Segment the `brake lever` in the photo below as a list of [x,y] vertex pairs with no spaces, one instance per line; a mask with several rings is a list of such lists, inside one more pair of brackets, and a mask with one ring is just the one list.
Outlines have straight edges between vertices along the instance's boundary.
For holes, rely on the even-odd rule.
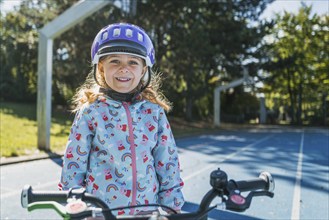
[[239,190],[230,190],[227,199],[225,199],[226,209],[229,210],[233,211],[242,212],[249,208],[249,207],[251,203],[252,196],[250,196],[250,194],[246,197],[242,196]]
[[28,204],[27,209],[29,212],[34,210],[43,209],[52,209],[56,211],[59,215],[65,219],[68,219],[69,215],[69,213],[68,215],[64,206],[56,202],[50,201],[43,201],[41,202],[35,202]]
[[273,198],[274,194],[273,192],[265,191],[253,191],[249,193],[247,197],[242,196],[240,191],[238,190],[231,190],[229,193],[228,197],[225,202],[226,206],[226,209],[233,211],[242,212],[249,208],[253,197],[260,196],[267,196]]

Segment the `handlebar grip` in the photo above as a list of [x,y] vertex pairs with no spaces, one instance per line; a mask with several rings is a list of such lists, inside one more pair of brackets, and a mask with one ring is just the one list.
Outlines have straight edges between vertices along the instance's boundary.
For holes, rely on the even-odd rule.
[[[103,216],[104,214],[105,219],[115,219],[112,213],[108,208],[107,204],[98,198],[90,194],[84,192],[84,190],[74,189],[67,191],[56,191],[50,192],[52,191],[45,192],[39,191],[33,192],[32,186],[26,185],[23,189],[21,193],[21,204],[23,208],[28,208],[28,205],[35,202],[48,201],[54,201],[60,203],[67,203],[67,199],[71,196],[73,195],[77,195],[82,196],[82,200],[86,202],[90,202],[94,204],[98,207],[102,208]],[[88,212],[86,216],[89,216]]]
[[231,189],[237,189],[241,191],[242,192],[246,191],[263,190],[271,192],[273,192],[275,187],[274,180],[270,173],[266,172],[262,172],[257,179],[249,180],[238,181],[230,180],[228,183],[228,188]]
[[67,191],[45,192],[40,191],[36,192],[33,192],[32,187],[28,185],[25,185],[21,193],[21,204],[23,208],[27,208],[30,203],[42,201],[55,201],[60,203],[64,203],[66,202],[68,197],[68,193]]

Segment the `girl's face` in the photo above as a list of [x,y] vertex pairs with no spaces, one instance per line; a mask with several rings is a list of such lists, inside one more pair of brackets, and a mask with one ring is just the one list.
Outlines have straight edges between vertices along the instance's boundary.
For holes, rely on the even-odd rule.
[[114,54],[108,56],[103,60],[99,63],[99,71],[104,73],[105,81],[110,88],[118,92],[123,93],[128,93],[136,88],[147,69],[142,58],[137,57],[132,55],[120,54]]

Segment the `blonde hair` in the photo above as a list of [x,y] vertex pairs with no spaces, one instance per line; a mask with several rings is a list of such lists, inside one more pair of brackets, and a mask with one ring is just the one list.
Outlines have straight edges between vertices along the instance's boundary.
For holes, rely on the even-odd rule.
[[[85,82],[82,86],[78,88],[76,94],[72,97],[72,102],[74,106],[73,108],[73,112],[77,112],[85,103],[92,103],[100,96],[105,95],[99,91],[100,85],[97,84],[94,78],[93,69],[88,75]],[[160,72],[151,72],[151,79],[150,83],[141,93],[142,98],[151,102],[157,104],[163,108],[167,113],[172,109],[172,105],[164,95],[160,89],[161,85],[162,75]],[[103,75],[99,73],[98,67],[96,73],[97,80],[99,84],[103,87],[108,88]]]

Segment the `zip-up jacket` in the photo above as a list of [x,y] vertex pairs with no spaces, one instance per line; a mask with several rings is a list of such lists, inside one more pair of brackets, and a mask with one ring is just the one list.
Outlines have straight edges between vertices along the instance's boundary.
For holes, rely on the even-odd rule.
[[[158,105],[145,100],[136,101],[132,103],[120,102],[101,96],[93,103],[84,105],[75,117],[70,133],[64,156],[62,172],[59,188],[63,190],[85,187],[87,192],[91,193],[105,201],[110,208],[114,208],[142,204],[160,204],[168,206],[176,210],[180,210],[184,202],[181,190],[183,182],[180,176],[180,170],[176,144],[164,110]],[[123,209],[113,213],[117,215],[126,214],[135,214],[141,211],[154,210],[154,207],[143,207],[128,210]]]

